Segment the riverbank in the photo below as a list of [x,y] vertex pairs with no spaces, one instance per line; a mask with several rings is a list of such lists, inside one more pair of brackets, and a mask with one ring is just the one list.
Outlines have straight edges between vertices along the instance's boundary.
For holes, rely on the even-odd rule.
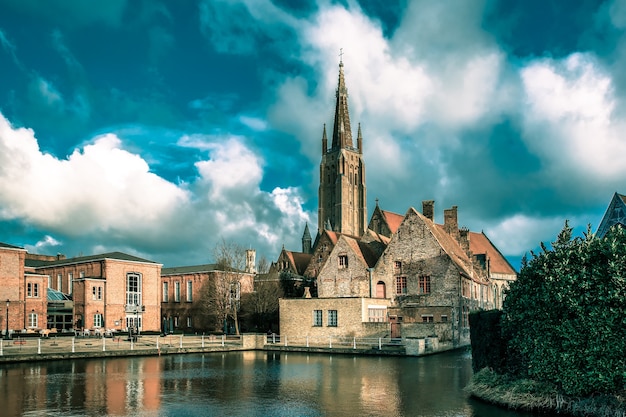
[[572,416],[577,417],[624,417],[626,413],[626,392],[616,396],[606,395],[599,395],[587,398],[572,398],[561,395],[554,385],[525,379],[521,380],[514,380],[507,376],[498,374],[488,368],[484,368],[473,376],[465,390],[470,396],[486,402],[510,409]]
[[466,349],[466,347],[455,348],[449,345],[435,343],[429,339],[409,339],[384,343],[382,339],[334,338],[320,340],[308,339],[299,344],[297,338],[291,338],[288,343],[286,336],[282,340],[278,335],[252,334],[244,334],[239,336],[209,335],[170,335],[165,336],[155,335],[142,335],[135,338],[121,337],[57,337],[45,338],[37,337],[17,338],[9,340],[0,340],[0,365],[6,363],[112,357],[169,355],[178,354],[257,350],[280,352],[290,352],[361,355],[366,356],[424,356],[459,349]]

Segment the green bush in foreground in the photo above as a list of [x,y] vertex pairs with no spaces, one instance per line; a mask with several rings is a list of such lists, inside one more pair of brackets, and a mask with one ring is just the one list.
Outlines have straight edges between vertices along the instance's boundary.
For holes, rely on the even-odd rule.
[[588,396],[597,393],[617,393],[623,391],[626,378],[626,231],[622,228],[614,228],[602,239],[598,238],[588,229],[584,236],[572,239],[572,230],[567,223],[550,249],[542,245],[543,251],[528,262],[524,261],[517,281],[512,283],[504,303],[503,330],[509,342],[509,348],[519,354],[522,362],[512,371],[517,377],[549,382],[565,395]]

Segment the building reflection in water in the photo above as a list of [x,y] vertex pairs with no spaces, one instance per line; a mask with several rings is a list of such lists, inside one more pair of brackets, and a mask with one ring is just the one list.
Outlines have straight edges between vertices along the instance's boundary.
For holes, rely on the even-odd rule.
[[424,358],[355,357],[348,355],[338,355],[260,352],[223,353],[199,354],[45,362],[31,364],[3,365],[0,369],[0,400],[2,416],[21,416],[27,414],[54,416],[83,415],[128,416],[177,415],[184,414],[188,416],[220,415],[243,416],[253,415],[314,416],[328,415],[339,416],[411,415],[434,416],[445,415],[468,416],[518,416],[522,414],[481,407],[479,414],[463,392],[463,388],[471,376],[471,360],[467,354],[442,354]]

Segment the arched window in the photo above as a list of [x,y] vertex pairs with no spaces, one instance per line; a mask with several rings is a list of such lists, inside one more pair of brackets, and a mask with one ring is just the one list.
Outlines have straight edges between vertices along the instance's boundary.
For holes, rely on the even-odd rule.
[[386,286],[384,282],[382,281],[378,281],[376,285],[376,298],[386,298]]

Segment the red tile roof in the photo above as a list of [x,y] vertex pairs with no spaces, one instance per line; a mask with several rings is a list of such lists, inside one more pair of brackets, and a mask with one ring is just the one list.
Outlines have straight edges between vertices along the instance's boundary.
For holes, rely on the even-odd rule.
[[470,241],[470,249],[473,254],[487,254],[489,259],[490,269],[492,273],[505,274],[516,274],[516,272],[511,265],[484,233],[471,232],[469,233]]
[[381,211],[384,216],[388,226],[390,229],[392,233],[396,233],[398,229],[404,218],[404,216],[403,215],[388,211],[382,210]]

